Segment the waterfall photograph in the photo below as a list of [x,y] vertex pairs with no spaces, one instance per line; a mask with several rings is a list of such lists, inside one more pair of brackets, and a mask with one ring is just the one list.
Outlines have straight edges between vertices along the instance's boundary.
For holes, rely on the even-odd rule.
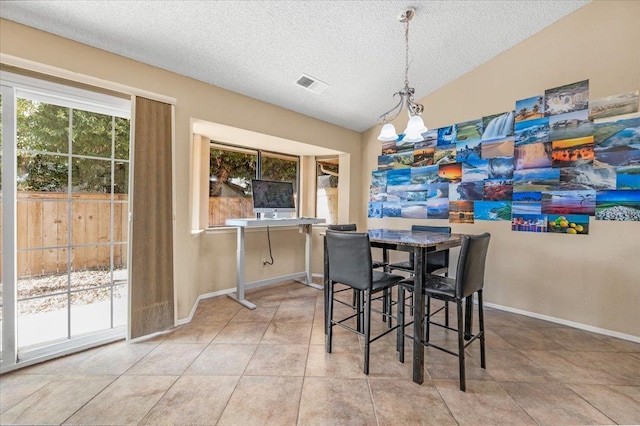
[[503,138],[513,135],[514,123],[514,111],[483,117],[483,128],[482,141]]

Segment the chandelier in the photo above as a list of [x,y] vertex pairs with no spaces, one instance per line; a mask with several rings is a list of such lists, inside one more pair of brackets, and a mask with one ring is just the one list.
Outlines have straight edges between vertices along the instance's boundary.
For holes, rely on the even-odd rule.
[[406,11],[397,16],[399,21],[405,24],[405,76],[404,87],[393,95],[394,99],[397,95],[400,101],[391,109],[379,117],[378,122],[384,124],[377,139],[383,141],[394,141],[401,137],[397,134],[394,125],[389,122],[397,118],[403,108],[406,108],[409,118],[407,126],[404,132],[404,136],[403,141],[412,142],[421,142],[424,138],[421,134],[428,131],[421,117],[424,108],[421,104],[414,102],[413,96],[415,91],[413,87],[409,87],[408,77],[409,61],[409,23],[414,16],[416,12],[413,7],[408,7]]

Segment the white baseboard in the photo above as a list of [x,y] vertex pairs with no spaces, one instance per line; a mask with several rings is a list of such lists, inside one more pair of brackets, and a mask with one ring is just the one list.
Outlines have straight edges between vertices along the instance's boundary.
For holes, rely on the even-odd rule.
[[181,319],[177,319],[175,326],[183,325],[188,323],[192,320],[194,316],[200,301],[206,299],[213,297],[229,294],[235,292],[235,286],[234,288],[207,293],[198,296],[197,300],[196,300],[188,317]]
[[517,314],[543,320],[587,331],[605,335],[637,343],[640,343],[640,336],[636,336],[605,329],[571,321],[540,314],[519,309],[491,303],[483,302],[484,306]]

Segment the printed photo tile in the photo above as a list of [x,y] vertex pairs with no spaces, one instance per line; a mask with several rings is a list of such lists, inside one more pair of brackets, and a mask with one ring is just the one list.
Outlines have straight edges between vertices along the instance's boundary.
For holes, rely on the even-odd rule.
[[544,117],[544,110],[545,104],[544,99],[544,95],[540,95],[516,101],[515,106],[515,123],[516,123],[534,120]]
[[588,109],[589,101],[589,80],[585,80],[545,90],[545,116],[551,116],[575,111]]
[[474,201],[449,201],[449,223],[474,223]]
[[507,201],[474,201],[474,220],[501,221],[510,221],[512,213],[511,202]]

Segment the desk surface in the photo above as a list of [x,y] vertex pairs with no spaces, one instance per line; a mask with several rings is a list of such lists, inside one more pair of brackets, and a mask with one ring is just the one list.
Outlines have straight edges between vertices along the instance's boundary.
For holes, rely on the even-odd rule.
[[399,244],[414,247],[431,247],[444,244],[451,244],[454,246],[460,246],[464,234],[444,233],[439,233],[419,231],[384,229],[373,229],[368,231],[369,237],[371,242],[391,244]]
[[325,219],[317,218],[304,218],[276,218],[264,219],[248,218],[226,219],[225,224],[229,226],[246,227],[255,227],[278,226],[310,225],[315,224],[325,223]]

